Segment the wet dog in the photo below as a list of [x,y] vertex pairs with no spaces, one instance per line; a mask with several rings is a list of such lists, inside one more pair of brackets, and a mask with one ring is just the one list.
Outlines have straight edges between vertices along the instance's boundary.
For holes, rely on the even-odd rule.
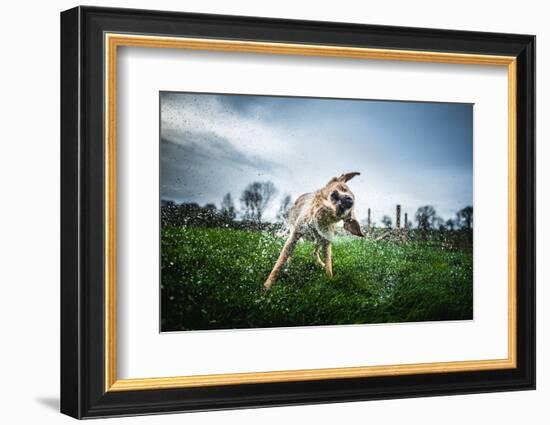
[[[300,196],[289,211],[289,221],[290,233],[272,271],[264,284],[265,289],[270,289],[276,280],[282,267],[291,256],[296,244],[300,238],[312,241],[315,245],[314,254],[316,262],[325,269],[327,276],[332,277],[332,255],[331,242],[334,236],[337,222],[343,221],[345,230],[356,236],[365,237],[355,216],[353,208],[355,203],[355,197],[346,183],[361,173],[351,172],[333,178],[322,188],[312,193],[307,193]],[[324,263],[320,256],[320,250],[323,250]]]

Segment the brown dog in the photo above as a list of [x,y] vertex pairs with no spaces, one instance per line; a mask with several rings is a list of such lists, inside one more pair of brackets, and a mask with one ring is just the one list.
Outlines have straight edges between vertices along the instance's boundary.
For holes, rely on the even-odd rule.
[[[323,188],[313,193],[307,193],[299,197],[289,211],[289,218],[290,234],[273,269],[264,284],[265,288],[269,289],[276,280],[281,269],[292,254],[298,239],[303,238],[315,243],[314,255],[317,263],[324,267],[327,275],[332,278],[332,258],[331,241],[334,236],[336,224],[343,219],[344,229],[356,236],[364,237],[359,224],[354,215],[353,208],[355,201],[355,196],[346,184],[351,179],[361,173],[351,172],[331,179]],[[320,249],[324,252],[324,263],[320,257]]]

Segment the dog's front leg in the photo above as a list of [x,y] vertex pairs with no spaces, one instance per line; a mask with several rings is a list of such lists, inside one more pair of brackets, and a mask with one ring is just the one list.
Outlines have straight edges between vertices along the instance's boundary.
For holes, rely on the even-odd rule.
[[327,276],[329,277],[333,277],[332,262],[332,253],[331,242],[325,242],[323,246],[324,250],[325,264],[325,271]]
[[270,274],[266,281],[265,280],[264,287],[269,290],[273,284],[276,280],[278,276],[281,269],[284,265],[287,260],[291,255],[294,249],[298,239],[297,231],[292,230],[279,256],[277,261]]
[[325,268],[325,263],[321,260],[320,255],[320,253],[321,245],[316,245],[315,247],[314,254],[315,262],[323,268]]

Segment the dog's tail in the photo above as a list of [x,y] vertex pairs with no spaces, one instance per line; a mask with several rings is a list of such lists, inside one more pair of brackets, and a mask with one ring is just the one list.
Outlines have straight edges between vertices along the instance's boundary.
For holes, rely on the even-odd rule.
[[379,241],[390,237],[392,233],[387,231],[382,234],[374,239],[375,241]]

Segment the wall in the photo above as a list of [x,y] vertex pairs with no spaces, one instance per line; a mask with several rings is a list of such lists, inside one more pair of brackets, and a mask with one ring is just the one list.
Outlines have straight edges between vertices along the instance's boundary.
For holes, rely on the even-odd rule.
[[[59,11],[75,6],[75,2],[57,0],[48,2],[11,2],[3,4],[0,29],[2,33],[2,58],[0,88],[2,111],[0,166],[2,204],[0,225],[1,273],[0,319],[2,335],[0,357],[0,388],[4,423],[68,423],[72,420],[58,414],[58,363],[59,208]],[[505,393],[253,410],[145,417],[114,420],[109,423],[175,423],[206,424],[224,422],[230,424],[274,423],[304,421],[319,423],[345,422],[448,424],[475,422],[510,424],[526,421],[530,423],[547,423],[549,414],[544,402],[550,400],[550,392],[548,311],[543,307],[549,302],[549,263],[544,261],[550,254],[545,242],[550,235],[546,218],[550,206],[545,184],[550,176],[550,167],[544,167],[544,160],[549,158],[548,138],[550,129],[546,118],[550,113],[548,98],[550,67],[550,33],[544,1],[463,1],[450,3],[435,1],[358,2],[341,0],[337,2],[282,0],[269,2],[232,0],[144,1],[98,1],[98,5],[340,21],[381,24],[537,34],[538,47],[538,178],[538,251],[539,255],[538,276],[538,390],[534,392]]]

